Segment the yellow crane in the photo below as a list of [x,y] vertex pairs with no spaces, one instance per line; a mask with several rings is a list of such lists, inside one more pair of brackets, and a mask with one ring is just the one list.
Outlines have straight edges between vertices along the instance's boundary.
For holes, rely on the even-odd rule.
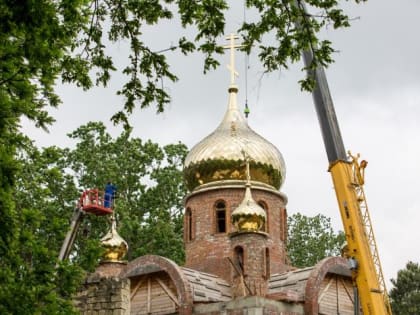
[[[353,277],[357,287],[363,312],[366,315],[388,315],[392,314],[375,238],[363,188],[364,182],[364,172],[367,162],[363,161],[359,162],[359,156],[354,156],[345,151],[328,86],[323,68],[319,67],[314,70],[309,70],[309,75],[315,79],[316,85],[313,93],[313,97],[329,161],[329,168],[333,181],[347,242],[346,255],[350,260]],[[312,59],[312,53],[307,51],[303,54],[305,62],[308,66]]]
[[[372,225],[363,188],[364,182],[364,171],[367,165],[366,161],[359,162],[359,155],[354,156],[345,150],[327,80],[323,67],[319,66],[313,70],[309,69],[313,59],[313,50],[303,51],[303,59],[309,75],[316,83],[312,94],[329,162],[329,171],[332,177],[343,225],[347,243],[345,254],[348,259],[354,282],[357,288],[361,306],[364,315],[388,315],[392,314]],[[306,9],[302,1],[296,1],[295,5],[299,6],[302,11],[306,13]],[[360,308],[355,304],[356,311]],[[308,14],[304,14],[306,19]]]

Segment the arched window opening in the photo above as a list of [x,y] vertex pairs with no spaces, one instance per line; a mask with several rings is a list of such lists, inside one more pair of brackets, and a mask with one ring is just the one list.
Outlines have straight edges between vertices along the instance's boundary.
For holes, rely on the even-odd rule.
[[215,211],[216,219],[216,232],[219,233],[225,233],[226,231],[226,207],[225,202],[221,201],[220,201],[216,203]]
[[270,259],[269,248],[266,248],[265,251],[265,271],[266,279],[269,279],[270,277]]
[[193,239],[192,222],[192,212],[190,208],[187,208],[186,213],[186,228],[185,226],[186,234],[186,239],[187,241],[191,241]]
[[268,207],[266,203],[264,201],[260,200],[259,202],[258,200],[258,205],[264,209],[266,214],[266,219],[261,229],[261,231],[268,233],[268,224],[269,220],[268,211]]
[[234,250],[234,261],[239,270],[242,274],[240,275],[244,275],[244,251],[242,247],[240,246],[236,246]]

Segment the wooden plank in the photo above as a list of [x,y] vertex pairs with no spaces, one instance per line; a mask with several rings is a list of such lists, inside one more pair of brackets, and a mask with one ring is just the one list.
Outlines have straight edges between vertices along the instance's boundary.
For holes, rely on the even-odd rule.
[[143,283],[145,278],[147,277],[144,277],[140,279],[132,291],[131,294],[130,300],[132,300],[135,295]]
[[319,304],[320,302],[323,298],[325,294],[326,294],[330,287],[334,278],[331,277],[325,288],[324,288],[319,296],[318,301]]
[[169,297],[171,298],[174,303],[178,306],[180,305],[177,298],[176,298],[170,290],[166,285],[160,278],[156,277],[156,279],[158,283]]
[[340,278],[340,280],[343,286],[346,293],[347,293],[348,297],[353,304],[354,305],[353,297],[348,291],[346,284],[342,278]]
[[151,280],[149,276],[147,283],[147,312],[150,313],[151,311]]
[[[322,299],[322,303],[319,303],[319,314],[336,314],[339,309],[340,315],[354,315],[354,310],[353,303],[350,299],[348,293],[346,291],[347,287],[343,286],[342,283],[337,281],[337,287],[330,285],[327,291],[323,291],[324,295]],[[331,283],[331,277],[329,280]],[[336,280],[333,277],[332,280]]]
[[[152,315],[175,314],[177,309],[177,305],[172,298],[176,296],[175,289],[171,280],[166,274],[147,276],[142,279],[142,284],[137,289],[131,301],[131,314],[142,315]],[[158,276],[160,281],[167,290],[162,287],[158,280],[154,281]],[[173,293],[171,298],[168,294],[167,291]],[[133,289],[137,287],[138,283],[137,284]]]

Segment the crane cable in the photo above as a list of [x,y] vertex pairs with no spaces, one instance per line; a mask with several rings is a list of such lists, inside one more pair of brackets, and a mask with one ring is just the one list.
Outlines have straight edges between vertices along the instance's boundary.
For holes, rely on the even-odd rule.
[[[248,79],[249,59],[249,55],[246,51],[245,53],[245,72],[244,70],[245,76],[245,105],[244,114],[247,119],[250,113],[250,110],[248,106]],[[246,22],[246,0],[244,0],[243,21]]]

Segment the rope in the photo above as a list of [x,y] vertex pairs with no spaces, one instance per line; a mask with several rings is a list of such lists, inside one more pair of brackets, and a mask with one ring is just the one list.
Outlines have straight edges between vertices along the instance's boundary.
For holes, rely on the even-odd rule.
[[[249,59],[249,54],[247,53],[245,53],[245,72],[244,70],[245,76],[245,106],[244,113],[246,118],[248,118],[250,111],[248,104],[248,79]],[[244,7],[243,16],[244,24],[246,21],[246,0],[244,0]]]

